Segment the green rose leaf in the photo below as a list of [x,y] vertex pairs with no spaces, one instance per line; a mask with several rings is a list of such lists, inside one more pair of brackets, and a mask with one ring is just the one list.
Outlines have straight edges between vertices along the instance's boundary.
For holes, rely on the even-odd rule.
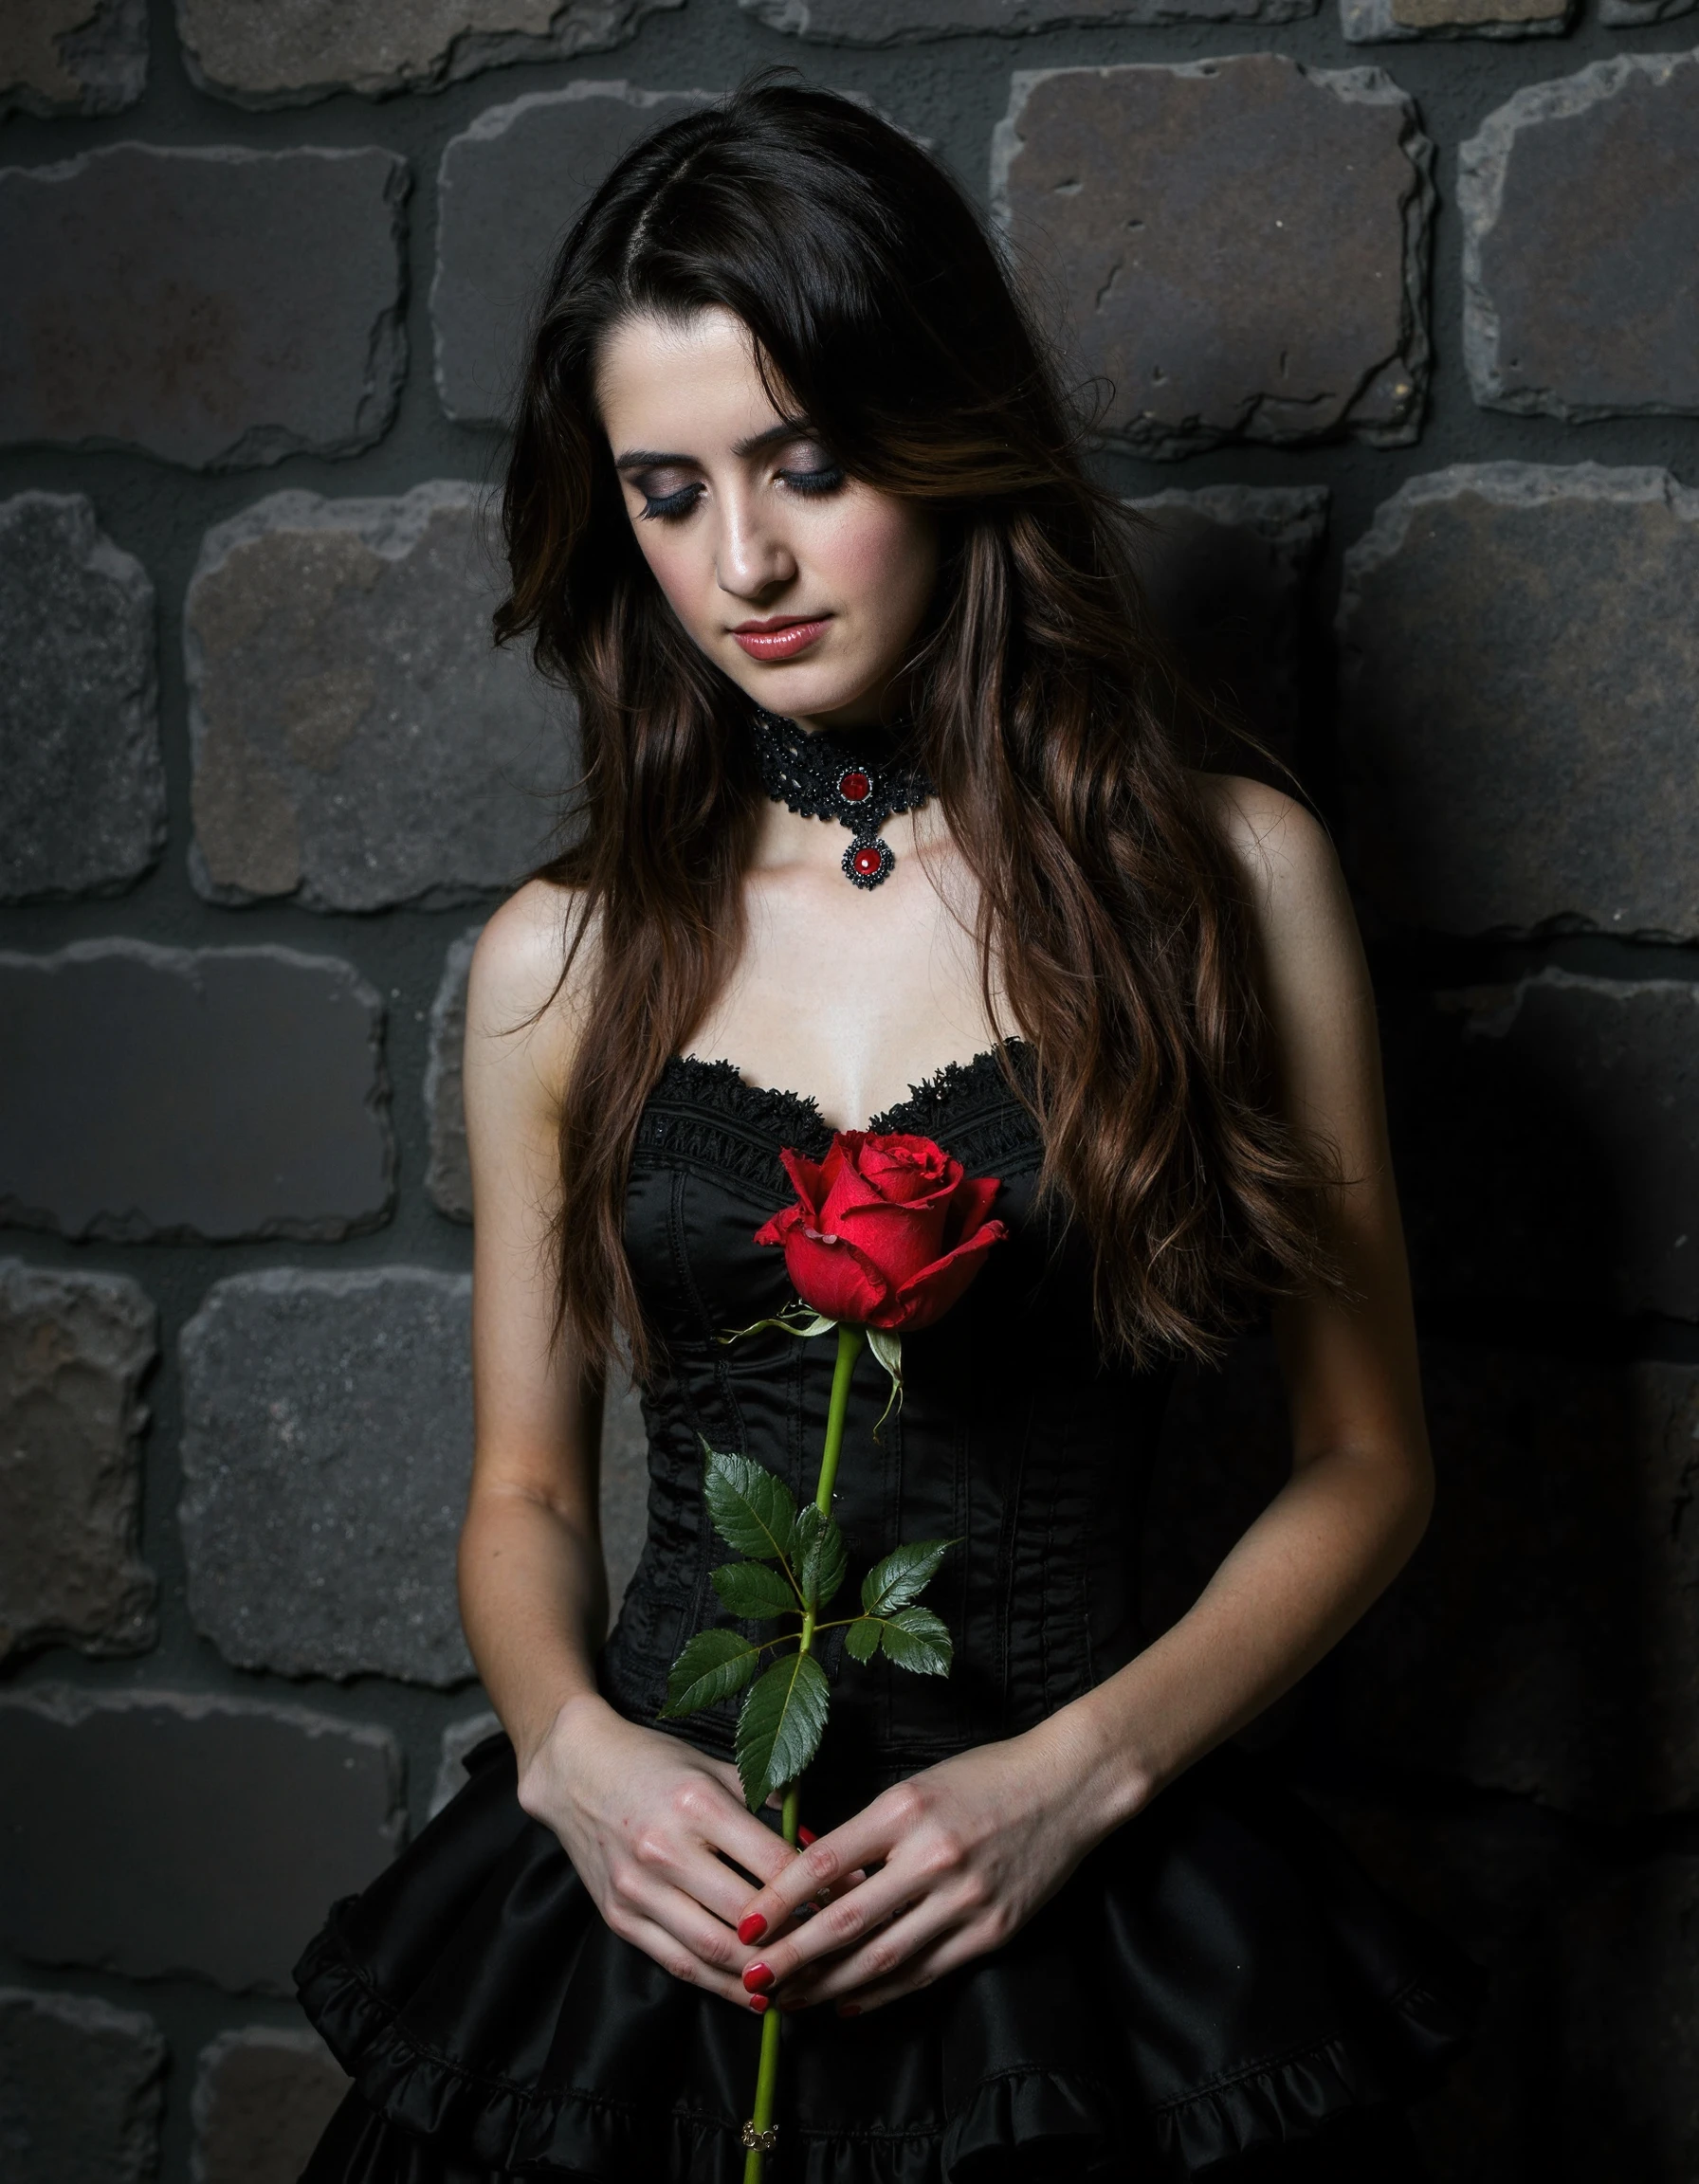
[[903,1543],[871,1569],[862,1582],[861,1600],[864,1611],[870,1615],[886,1617],[912,1602],[935,1574],[944,1555],[956,1540],[928,1540]]
[[751,1460],[737,1454],[713,1450],[704,1444],[704,1495],[712,1521],[721,1538],[738,1553],[762,1559],[782,1559],[791,1537],[795,1518],[795,1502],[787,1486],[777,1477]]
[[719,1627],[697,1633],[681,1651],[669,1671],[667,1701],[661,1709],[661,1718],[676,1718],[690,1714],[735,1693],[751,1679],[760,1648],[751,1640],[735,1630]]
[[920,1674],[948,1675],[953,1658],[953,1647],[946,1626],[933,1611],[920,1607],[906,1607],[883,1622],[882,1635],[885,1653],[901,1667]]
[[797,1652],[780,1657],[758,1678],[744,1700],[737,1728],[735,1756],[750,1811],[759,1811],[771,1793],[785,1786],[802,1773],[817,1749],[827,1718],[831,1686],[815,1658]]
[[848,1650],[856,1661],[865,1663],[872,1659],[879,1649],[883,1627],[876,1617],[862,1616],[849,1623],[845,1630],[845,1643]]
[[758,1620],[798,1611],[797,1597],[787,1578],[765,1563],[748,1561],[724,1565],[712,1572],[711,1582],[722,1602],[732,1614],[743,1619]]
[[848,1558],[840,1526],[830,1514],[822,1514],[813,1503],[807,1503],[798,1511],[790,1546],[797,1579],[809,1607],[816,1611],[831,1602],[847,1575]]

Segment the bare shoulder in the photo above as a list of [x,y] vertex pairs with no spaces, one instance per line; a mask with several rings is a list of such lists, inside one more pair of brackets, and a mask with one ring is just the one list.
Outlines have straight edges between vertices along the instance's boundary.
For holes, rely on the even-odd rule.
[[1309,905],[1313,910],[1343,893],[1343,883],[1331,840],[1319,821],[1296,799],[1253,778],[1233,775],[1197,775],[1197,781],[1264,913],[1279,921]]
[[567,954],[583,909],[576,892],[539,879],[527,883],[494,913],[481,932],[472,958],[467,993],[467,1065],[475,1071],[482,1057],[496,1067],[508,1058],[525,1057],[532,1071],[558,1085],[570,1060],[581,1003],[594,972],[594,934],[588,933],[566,977]]
[[1349,893],[1327,830],[1299,801],[1249,777],[1198,776],[1199,785],[1248,882],[1270,996],[1278,1009],[1333,1008],[1347,999],[1352,1007],[1366,1006],[1367,974]]

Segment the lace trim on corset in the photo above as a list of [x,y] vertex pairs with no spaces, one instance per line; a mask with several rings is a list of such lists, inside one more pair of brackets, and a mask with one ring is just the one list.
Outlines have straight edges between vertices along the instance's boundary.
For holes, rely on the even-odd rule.
[[[746,1084],[732,1062],[675,1055],[665,1066],[640,1119],[633,1156],[705,1167],[789,1194],[776,1149],[787,1145],[815,1159],[824,1155],[832,1135],[812,1096]],[[907,1097],[871,1119],[870,1131],[905,1132],[935,1138],[976,1174],[1026,1155],[1023,1165],[1037,1165],[1043,1150],[1033,1120],[1010,1092],[995,1051],[988,1049],[966,1062],[950,1064],[911,1087]],[[1031,1051],[1025,1042],[1009,1041],[1015,1066],[1030,1078]]]

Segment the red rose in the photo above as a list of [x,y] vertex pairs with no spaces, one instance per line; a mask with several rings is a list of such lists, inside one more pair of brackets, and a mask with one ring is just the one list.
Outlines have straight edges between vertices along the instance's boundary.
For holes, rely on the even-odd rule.
[[780,1156],[797,1193],[797,1204],[784,1209],[756,1233],[757,1244],[783,1246],[789,1273],[803,1302],[829,1319],[898,1333],[929,1326],[957,1301],[979,1270],[986,1251],[1008,1233],[1002,1222],[986,1218],[1001,1182],[994,1178],[969,1179],[959,1162],[929,1138],[903,1134],[876,1135],[836,1132],[823,1161],[817,1164],[786,1148]]

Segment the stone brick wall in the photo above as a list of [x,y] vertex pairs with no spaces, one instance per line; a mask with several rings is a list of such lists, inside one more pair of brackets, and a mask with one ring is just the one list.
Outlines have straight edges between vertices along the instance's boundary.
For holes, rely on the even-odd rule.
[[[457,1050],[471,936],[546,840],[573,723],[488,644],[487,494],[528,287],[585,189],[648,121],[776,62],[861,96],[934,144],[999,222],[1104,403],[1103,475],[1144,508],[1150,588],[1183,649],[1310,783],[1346,851],[1377,971],[1442,1486],[1434,1531],[1391,1595],[1258,1736],[1385,1876],[1492,1964],[1498,1978],[1481,2051],[1421,2118],[1440,2184],[1691,2184],[1699,2161],[1699,22],[1690,0],[10,0],[0,28],[0,2140],[8,2184],[286,2184],[338,2082],[288,2000],[287,1968],[329,1897],[369,1877],[448,1792],[483,1708],[454,1616],[450,1551],[468,1458],[466,1189]],[[1264,1345],[1177,1405],[1149,1546],[1152,1612],[1175,1614],[1281,1475],[1279,1394]],[[610,1420],[606,1500],[616,1590],[642,1530],[641,1451],[629,1405]]]

